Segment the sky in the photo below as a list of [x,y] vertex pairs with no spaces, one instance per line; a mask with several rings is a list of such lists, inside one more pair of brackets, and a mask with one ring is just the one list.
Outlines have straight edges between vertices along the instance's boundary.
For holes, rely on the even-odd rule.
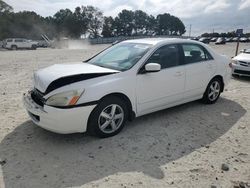
[[102,10],[105,16],[116,16],[122,9],[135,10],[139,9],[155,16],[162,13],[169,13],[180,18],[184,22],[187,31],[185,35],[189,35],[190,24],[191,26],[191,35],[194,36],[199,35],[205,32],[226,32],[233,31],[239,28],[244,29],[244,32],[250,32],[250,0],[104,0],[106,1],[100,0],[3,0],[13,7],[15,12],[25,10],[34,11],[43,16],[52,16],[60,9],[70,8],[73,11],[78,6],[85,5],[92,5]]

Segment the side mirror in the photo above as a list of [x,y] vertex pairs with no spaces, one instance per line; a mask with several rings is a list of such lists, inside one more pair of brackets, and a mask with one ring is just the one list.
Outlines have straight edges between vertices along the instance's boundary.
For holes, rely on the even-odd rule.
[[159,72],[161,69],[161,65],[157,63],[149,63],[145,65],[145,70],[146,74],[148,72]]

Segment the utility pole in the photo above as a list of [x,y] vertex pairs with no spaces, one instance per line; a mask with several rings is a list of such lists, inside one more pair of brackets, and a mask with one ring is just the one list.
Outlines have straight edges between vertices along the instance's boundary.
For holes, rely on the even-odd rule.
[[189,32],[189,37],[191,37],[191,33],[192,25],[190,23]]

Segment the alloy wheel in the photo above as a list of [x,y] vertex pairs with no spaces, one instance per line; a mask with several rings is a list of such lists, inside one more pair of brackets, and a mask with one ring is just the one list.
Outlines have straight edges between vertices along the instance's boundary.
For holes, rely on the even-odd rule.
[[117,104],[112,104],[103,109],[99,116],[98,121],[98,125],[100,129],[103,133],[107,133],[109,134],[114,132],[119,129],[123,122],[124,118],[124,112],[122,108],[122,107]]
[[220,93],[220,84],[217,80],[213,82],[212,82],[209,88],[208,97],[210,101],[215,101],[218,97]]

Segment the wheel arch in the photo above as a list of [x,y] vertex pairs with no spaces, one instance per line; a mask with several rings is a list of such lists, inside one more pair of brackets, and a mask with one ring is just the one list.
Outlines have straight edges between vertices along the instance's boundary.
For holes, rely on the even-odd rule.
[[[99,101],[105,100],[105,98],[115,96],[119,98],[127,104],[128,108],[128,120],[132,121],[135,117],[136,116],[134,111],[133,110],[132,104],[129,98],[125,94],[117,92],[113,92],[115,93],[111,93],[106,95],[102,97]],[[90,129],[89,125],[90,119],[90,118],[96,107],[95,107],[90,114],[88,118],[87,125],[87,129],[86,129],[89,133]]]
[[[115,96],[119,98],[127,104],[128,108],[128,113],[129,111],[128,118],[131,122],[135,117],[136,116],[134,111],[132,105],[131,101],[128,96],[122,93],[116,92],[107,94],[104,96],[99,100],[97,101],[101,101],[108,97],[110,97]],[[94,108],[90,114],[88,118],[87,125],[87,130],[90,128],[88,127],[91,115],[93,112],[95,108]]]
[[119,98],[125,102],[127,104],[129,113],[129,120],[133,120],[135,117],[135,113],[133,109],[131,101],[128,96],[122,93],[118,92],[113,92],[115,93],[111,93],[104,96],[100,99],[100,101],[105,99],[106,97],[115,96]]
[[13,44],[9,47],[13,48],[14,47],[18,48],[19,47],[15,44]]

